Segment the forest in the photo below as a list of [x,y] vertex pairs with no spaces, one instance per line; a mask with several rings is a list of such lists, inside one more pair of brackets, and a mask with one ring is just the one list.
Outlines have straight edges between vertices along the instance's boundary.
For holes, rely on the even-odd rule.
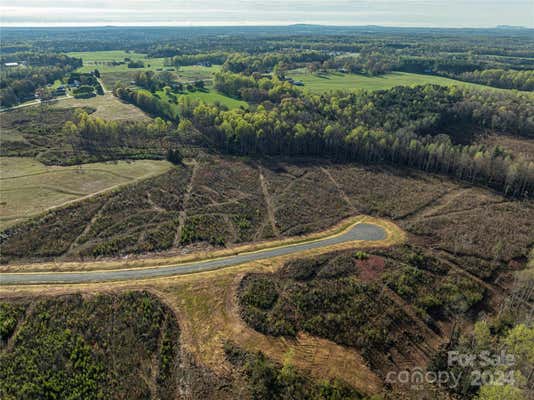
[[192,121],[200,130],[214,139],[223,150],[236,154],[302,155],[327,156],[343,161],[354,160],[366,163],[388,163],[451,175],[461,179],[486,185],[513,196],[528,196],[534,187],[532,164],[528,160],[516,159],[498,147],[492,149],[470,143],[473,131],[479,129],[532,137],[534,133],[531,112],[533,108],[532,98],[515,94],[483,96],[476,92],[433,86],[410,88],[401,87],[376,93],[336,94],[319,96],[291,95],[292,87],[283,81],[234,77],[222,74],[217,76],[217,87],[232,94],[238,91],[241,97],[248,98],[251,88],[256,90],[256,98],[269,100],[269,104],[260,104],[254,112],[235,110],[221,112],[218,108],[200,104],[193,112]]

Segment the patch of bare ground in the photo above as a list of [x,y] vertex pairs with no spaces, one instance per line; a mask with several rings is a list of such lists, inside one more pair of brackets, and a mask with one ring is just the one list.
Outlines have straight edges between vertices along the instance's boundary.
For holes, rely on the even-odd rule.
[[276,237],[280,237],[280,233],[276,224],[275,214],[273,204],[272,206],[272,201],[266,181],[260,166],[260,182],[265,201],[267,208],[268,220],[271,227],[272,231]]
[[182,203],[182,207],[179,213],[178,221],[178,225],[173,243],[175,247],[179,245],[183,227],[185,222],[186,216],[186,208],[189,203],[191,197],[191,193],[193,186],[193,182],[197,172],[198,168],[198,163],[193,160],[192,168],[188,183],[187,182],[187,187],[184,195],[183,200],[179,199]]

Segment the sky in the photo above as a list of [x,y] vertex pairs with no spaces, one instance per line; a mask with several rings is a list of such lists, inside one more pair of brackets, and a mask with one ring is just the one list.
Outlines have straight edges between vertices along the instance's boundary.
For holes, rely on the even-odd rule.
[[499,25],[524,26],[534,28],[534,0],[335,0],[146,0],[46,0],[0,0],[0,25],[5,26],[97,26],[101,25],[136,26],[219,26],[242,25],[285,25],[298,23],[334,25],[367,25],[433,27],[493,27]]

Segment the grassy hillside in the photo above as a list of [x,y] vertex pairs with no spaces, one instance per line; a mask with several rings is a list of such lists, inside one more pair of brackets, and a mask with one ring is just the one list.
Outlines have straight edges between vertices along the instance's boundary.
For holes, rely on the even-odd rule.
[[58,102],[51,106],[55,108],[90,108],[95,110],[92,116],[108,120],[127,120],[131,121],[147,119],[150,118],[136,106],[122,102],[122,101],[110,93],[106,93],[106,94],[84,99],[69,98]]
[[140,160],[131,162],[123,161],[103,163],[84,164],[77,166],[65,167],[47,166],[34,159],[14,157],[1,157],[0,162],[0,190],[2,201],[0,207],[0,227],[5,228],[11,224],[26,219],[35,214],[56,206],[99,192],[154,175],[161,174],[171,167],[167,161]]
[[303,89],[318,93],[333,90],[354,90],[358,89],[371,90],[378,90],[389,89],[396,86],[412,86],[428,84],[436,84],[446,86],[451,86],[456,85],[491,90],[504,90],[490,87],[437,76],[398,72],[393,72],[378,76],[369,76],[354,74],[333,72],[325,74],[312,74],[303,69],[288,71],[287,76],[304,83]]

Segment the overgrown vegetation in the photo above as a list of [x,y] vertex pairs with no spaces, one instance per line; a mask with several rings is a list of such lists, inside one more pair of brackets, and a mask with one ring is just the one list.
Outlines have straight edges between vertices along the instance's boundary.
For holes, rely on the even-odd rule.
[[[0,352],[0,395],[6,399],[39,398],[99,399],[120,398],[140,399],[155,395],[159,398],[174,398],[177,387],[177,377],[180,373],[179,360],[179,328],[171,311],[150,294],[142,292],[130,292],[117,295],[99,295],[85,299],[80,295],[70,295],[47,299],[24,300],[1,303],[0,324],[3,328]],[[18,327],[15,334],[13,327],[15,320]],[[5,339],[11,341],[6,347]]]
[[2,114],[0,125],[8,134],[2,137],[1,155],[33,157],[48,165],[67,165],[121,159],[164,159],[167,148],[180,140],[172,124],[158,118],[148,121],[128,121],[104,120],[87,114],[94,109],[54,108],[46,105],[11,111]]
[[298,371],[288,362],[282,366],[271,361],[262,353],[253,354],[227,342],[225,346],[226,357],[237,371],[244,375],[248,384],[246,389],[250,394],[250,398],[260,400],[269,400],[273,399],[282,400],[302,400],[306,399],[327,400],[355,400],[367,398],[343,382],[335,380],[333,381],[315,382]]
[[[434,336],[442,334],[440,324],[449,322],[460,315],[466,316],[469,311],[484,300],[485,290],[475,282],[419,248],[401,247],[388,250],[374,251],[365,257],[349,252],[330,254],[313,258],[299,259],[287,263],[275,274],[251,274],[244,278],[239,289],[239,299],[244,320],[262,333],[273,335],[293,336],[302,331],[329,339],[337,343],[357,348],[377,371],[386,371],[391,362],[405,362],[411,358],[410,349],[414,351],[425,341],[432,341]],[[424,345],[428,352],[434,351]]]

